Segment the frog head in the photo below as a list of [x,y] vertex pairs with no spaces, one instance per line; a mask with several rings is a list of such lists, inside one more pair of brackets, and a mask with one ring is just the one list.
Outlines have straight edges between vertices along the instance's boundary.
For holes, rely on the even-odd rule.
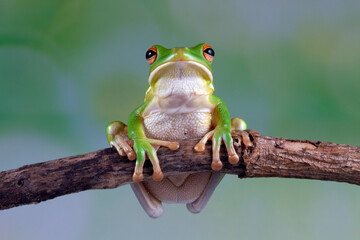
[[211,94],[214,90],[212,82],[213,78],[211,66],[214,56],[214,51],[209,45],[202,43],[192,48],[184,47],[179,47],[168,49],[159,45],[155,45],[148,49],[145,56],[150,68],[149,79],[149,88],[146,94],[147,98],[155,95],[161,98],[166,98],[170,96],[175,97],[183,96]]

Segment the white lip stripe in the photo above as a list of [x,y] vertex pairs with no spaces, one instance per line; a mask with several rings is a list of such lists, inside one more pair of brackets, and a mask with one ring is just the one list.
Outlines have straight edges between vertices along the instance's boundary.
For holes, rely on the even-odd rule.
[[188,64],[192,64],[202,69],[209,77],[211,82],[213,81],[213,77],[212,73],[208,68],[201,64],[197,62],[193,61],[171,61],[160,65],[157,67],[150,73],[148,81],[149,81],[149,84],[151,84],[151,81],[157,73],[160,70],[168,66],[168,65],[175,64],[181,62]]

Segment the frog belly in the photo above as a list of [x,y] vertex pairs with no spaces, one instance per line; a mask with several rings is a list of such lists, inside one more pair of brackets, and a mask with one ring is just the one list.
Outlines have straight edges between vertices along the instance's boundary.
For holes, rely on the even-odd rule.
[[208,112],[198,112],[175,114],[167,114],[162,112],[158,112],[144,117],[144,123],[146,136],[150,138],[173,141],[178,140],[201,137],[210,131],[211,123],[211,114]]
[[[171,115],[162,112],[158,112],[145,117],[144,122],[146,136],[150,138],[173,141],[199,137],[203,137],[206,133],[210,131],[211,125],[211,114],[207,112],[184,113]],[[158,182],[151,180],[143,183],[144,187],[156,198],[163,202],[172,203],[190,203],[195,201],[207,187],[213,173],[209,172],[204,173],[188,174],[181,174],[164,178],[162,181]]]

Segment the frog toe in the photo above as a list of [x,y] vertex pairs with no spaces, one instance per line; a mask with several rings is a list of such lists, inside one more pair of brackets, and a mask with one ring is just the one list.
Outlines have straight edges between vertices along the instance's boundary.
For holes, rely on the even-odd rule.
[[206,135],[205,133],[204,137],[195,145],[194,150],[197,152],[203,152],[205,150],[205,146],[207,142],[208,142],[210,138],[212,138],[214,134],[214,130],[211,130],[213,131],[209,131]]
[[152,148],[147,151],[147,154],[153,166],[153,173],[152,177],[154,181],[161,181],[163,179],[164,175],[160,167],[159,161],[155,149]]
[[151,138],[147,139],[148,142],[153,145],[156,146],[160,147],[161,146],[169,148],[171,150],[175,150],[179,149],[180,145],[178,142],[167,141],[156,139],[149,139]]
[[239,131],[237,130],[232,132],[232,136],[234,137],[234,144],[236,147],[240,147],[243,143],[243,146],[246,148],[255,146],[253,144],[254,139],[257,137],[261,136],[261,134],[260,134],[254,130],[250,129],[247,130],[243,130]]
[[111,140],[110,142],[110,146],[114,147],[116,149],[120,156],[126,156],[126,152],[124,150],[115,140]]
[[143,179],[143,173],[135,173],[137,172],[134,173],[132,178],[134,182],[141,182]]
[[246,148],[250,147],[254,146],[253,145],[250,139],[249,133],[246,131],[241,131],[240,134],[242,141]]
[[152,176],[154,181],[161,181],[163,179],[164,175],[162,171],[158,172],[154,172]]
[[239,162],[239,158],[237,154],[233,154],[228,156],[228,160],[232,165],[233,163],[233,165],[238,163]]
[[218,171],[222,169],[223,165],[221,161],[219,160],[215,160],[214,162],[214,158],[211,165],[211,167],[214,171]]

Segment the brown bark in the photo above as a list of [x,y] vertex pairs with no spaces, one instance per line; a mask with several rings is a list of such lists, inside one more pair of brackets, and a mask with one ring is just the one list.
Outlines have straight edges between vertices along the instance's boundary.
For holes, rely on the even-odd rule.
[[[0,209],[6,209],[22,205],[41,202],[63,195],[91,189],[104,189],[113,188],[131,183],[135,161],[130,161],[125,157],[120,157],[114,149],[107,148],[86,154],[68,157],[51,161],[24,166],[17,169],[0,172]],[[296,140],[263,136],[253,138],[254,147],[236,147],[241,159],[238,165],[232,165],[227,162],[227,156],[224,146],[221,153],[221,159],[224,164],[222,172],[230,174],[235,174],[242,178],[249,177],[277,177],[313,179],[345,182],[360,185],[360,147],[316,141]],[[211,145],[207,144],[205,152],[201,153],[194,152],[193,148],[199,139],[185,141],[180,143],[180,149],[176,151],[171,151],[165,148],[159,149],[158,154],[161,166],[165,176],[174,175],[180,173],[189,173],[211,171]],[[147,160],[144,170],[144,181],[151,178],[151,164]]]

